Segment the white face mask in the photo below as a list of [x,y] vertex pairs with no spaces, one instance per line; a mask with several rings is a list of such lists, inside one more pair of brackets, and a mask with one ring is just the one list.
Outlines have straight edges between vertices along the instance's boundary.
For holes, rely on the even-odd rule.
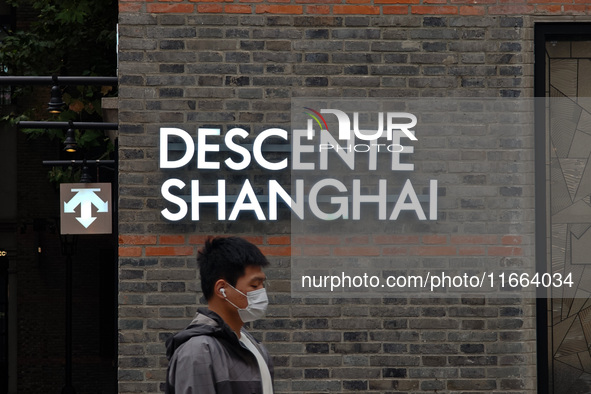
[[246,297],[248,304],[246,308],[242,309],[237,306],[229,300],[227,298],[225,291],[223,294],[225,299],[232,305],[237,308],[239,316],[244,323],[246,323],[254,321],[264,317],[268,306],[268,299],[266,289],[263,288],[248,292],[245,294],[228,283],[228,285],[238,292]]

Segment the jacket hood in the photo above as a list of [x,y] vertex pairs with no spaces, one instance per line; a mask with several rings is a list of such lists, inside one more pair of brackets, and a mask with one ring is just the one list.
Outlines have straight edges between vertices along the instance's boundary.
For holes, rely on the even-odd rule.
[[176,349],[186,342],[190,339],[197,336],[206,335],[217,337],[223,337],[228,340],[238,341],[237,337],[218,314],[206,308],[198,308],[198,312],[197,314],[189,326],[184,330],[179,332],[166,340],[166,357],[170,360]]

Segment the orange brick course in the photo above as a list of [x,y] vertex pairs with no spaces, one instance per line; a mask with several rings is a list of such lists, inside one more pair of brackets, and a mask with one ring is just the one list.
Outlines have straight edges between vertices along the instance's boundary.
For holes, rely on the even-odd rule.
[[[498,237],[493,235],[451,235],[431,234],[422,236],[414,235],[348,235],[343,237],[335,236],[296,236],[293,245],[291,235],[242,236],[257,246],[268,256],[288,256],[293,255],[316,256],[376,256],[385,255],[446,256],[458,255],[463,256],[523,256],[523,249],[520,245],[524,242],[520,235],[507,235]],[[189,256],[195,254],[209,237],[205,235],[163,235],[159,236],[145,235],[120,235],[119,240],[119,255],[125,257],[154,256]]]
[[153,235],[119,235],[119,244],[130,245],[137,245],[148,244],[155,245],[157,241],[157,237]]
[[163,245],[164,244],[184,244],[186,239],[185,236],[181,235],[161,235],[159,238],[159,244]]
[[150,246],[145,248],[145,252],[146,256],[183,256],[192,255],[194,252],[194,247],[190,246],[180,246],[176,247],[170,246],[153,246],[155,247]]

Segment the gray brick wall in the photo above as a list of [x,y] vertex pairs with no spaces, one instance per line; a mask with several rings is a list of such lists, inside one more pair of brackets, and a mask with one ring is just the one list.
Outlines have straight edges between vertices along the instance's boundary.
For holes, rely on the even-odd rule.
[[[158,129],[163,126],[179,127],[193,133],[197,127],[218,126],[225,130],[237,125],[254,133],[273,126],[289,128],[291,97],[523,97],[532,95],[532,29],[529,18],[518,16],[344,16],[163,14],[127,13],[120,14],[119,94],[120,148],[120,187],[119,392],[160,392],[165,373],[164,339],[187,325],[201,301],[196,277],[195,256],[205,234],[234,234],[252,236],[273,262],[269,269],[271,305],[267,319],[252,323],[252,333],[266,344],[274,357],[276,392],[470,392],[481,391],[534,392],[536,387],[535,300],[470,297],[439,298],[333,299],[293,299],[289,292],[289,260],[275,240],[290,233],[289,221],[259,223],[248,219],[234,223],[209,221],[166,223],[159,214],[163,206],[159,186],[169,174],[158,169]],[[465,173],[462,184],[486,186],[488,180],[482,159],[497,153],[484,146],[480,151],[470,150],[461,161],[449,160],[449,171]],[[518,199],[531,212],[534,200],[515,187],[501,190],[503,197]],[[478,200],[466,196],[462,209],[482,209]],[[506,143],[520,147],[525,141],[510,138]]]

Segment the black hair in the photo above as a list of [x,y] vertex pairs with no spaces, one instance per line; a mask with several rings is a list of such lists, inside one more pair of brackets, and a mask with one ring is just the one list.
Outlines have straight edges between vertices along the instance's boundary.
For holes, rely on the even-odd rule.
[[208,300],[213,296],[214,286],[219,279],[225,279],[230,285],[235,286],[237,281],[244,274],[246,266],[256,266],[265,267],[270,264],[258,247],[242,238],[238,237],[214,237],[207,240],[203,248],[198,251],[197,262],[199,266],[201,282],[201,286],[204,296]]

